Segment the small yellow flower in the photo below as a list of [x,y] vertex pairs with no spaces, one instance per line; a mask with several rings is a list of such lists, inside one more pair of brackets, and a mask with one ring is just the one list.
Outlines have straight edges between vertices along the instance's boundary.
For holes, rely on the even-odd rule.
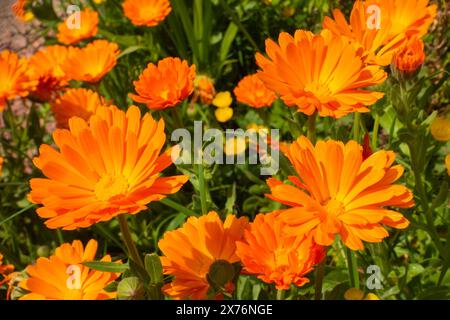
[[223,92],[218,92],[213,100],[213,105],[219,108],[229,108],[233,101],[232,97],[230,92],[227,91]]
[[235,137],[227,138],[225,142],[225,154],[229,156],[236,155],[238,155],[242,153],[247,149],[247,145],[246,140],[244,136],[237,136]]
[[445,163],[449,177],[450,175],[450,154],[448,155],[447,155],[445,159]]
[[447,118],[437,117],[433,122],[431,125],[431,133],[436,140],[441,141],[449,141],[450,139],[450,118]]
[[364,293],[360,290],[356,288],[349,288],[344,294],[345,301],[346,300],[362,300],[364,297]]
[[259,125],[255,123],[252,123],[247,126],[248,131],[249,130],[254,130],[258,132],[260,130],[265,130],[263,129],[268,130],[266,129],[268,128],[263,125]]
[[376,295],[372,293],[368,293],[365,297],[364,295],[364,292],[359,289],[355,288],[349,288],[344,294],[345,301],[346,300],[380,300],[380,298]]
[[93,0],[95,4],[101,4],[107,0]]
[[24,22],[29,22],[33,20],[35,18],[33,13],[31,12],[33,11],[27,11],[24,16],[23,19]]
[[215,116],[218,121],[224,123],[222,122],[226,122],[232,118],[233,114],[233,109],[228,107],[223,107],[225,108],[219,108],[215,110]]

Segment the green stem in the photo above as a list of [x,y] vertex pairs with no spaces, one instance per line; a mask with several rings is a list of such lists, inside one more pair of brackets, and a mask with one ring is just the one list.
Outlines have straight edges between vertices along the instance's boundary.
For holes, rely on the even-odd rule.
[[380,123],[380,115],[378,114],[375,115],[375,121],[372,136],[372,147],[373,151],[376,151],[377,147],[378,139],[378,135]]
[[349,272],[349,276],[351,287],[359,289],[359,276],[357,270],[357,260],[352,250],[348,248],[346,248],[347,263]]
[[202,215],[205,215],[207,212],[207,192],[206,188],[207,188],[205,181],[204,174],[204,169],[203,164],[199,164],[197,170],[198,174],[200,198],[201,204]]
[[310,141],[314,144],[316,141],[316,123],[317,113],[315,112],[314,114],[309,117],[308,118],[307,123],[308,127],[307,136]]
[[122,238],[127,248],[129,257],[130,258],[136,263],[140,265],[141,267],[145,267],[141,258],[139,252],[133,240],[132,239],[131,233],[127,222],[127,217],[124,213],[118,216],[118,217]]
[[224,9],[230,16],[232,20],[240,30],[250,43],[254,48],[256,51],[260,51],[259,47],[248,32],[244,25],[242,24],[240,19],[230,7],[227,3],[227,2],[223,0],[219,0],[220,3]]
[[9,221],[13,219],[23,213],[36,206],[35,204],[32,204],[16,212],[9,216],[5,219],[1,221],[0,222],[0,226]]
[[326,257],[324,257],[324,258],[319,264],[317,267],[316,271],[315,286],[315,300],[321,300],[322,298],[322,291],[323,281],[325,273],[325,269]]
[[160,204],[161,203],[178,211],[188,216],[196,216],[197,214],[193,211],[167,198],[160,200]]
[[285,298],[285,290],[279,289],[278,288],[276,296],[276,300],[284,300]]
[[361,114],[357,112],[355,112],[354,115],[353,136],[353,139],[358,142],[360,141],[360,129],[361,123],[360,125],[361,119]]

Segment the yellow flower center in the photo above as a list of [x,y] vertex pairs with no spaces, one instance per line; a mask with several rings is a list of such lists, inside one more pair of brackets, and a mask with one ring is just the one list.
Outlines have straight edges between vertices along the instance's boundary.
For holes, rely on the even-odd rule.
[[322,84],[317,82],[313,82],[305,85],[305,91],[313,93],[316,98],[321,102],[325,102],[328,101],[331,94],[331,92],[328,86]]
[[334,217],[337,217],[342,214],[345,213],[345,208],[342,202],[338,200],[334,199],[330,199],[326,204],[325,206],[325,210]]
[[102,201],[107,201],[114,197],[125,194],[128,190],[129,186],[127,179],[121,175],[115,175],[107,174],[100,179],[97,183],[95,187],[95,193],[98,199]]
[[166,89],[164,90],[160,93],[160,97],[165,100],[167,100],[168,99],[169,91],[170,90]]

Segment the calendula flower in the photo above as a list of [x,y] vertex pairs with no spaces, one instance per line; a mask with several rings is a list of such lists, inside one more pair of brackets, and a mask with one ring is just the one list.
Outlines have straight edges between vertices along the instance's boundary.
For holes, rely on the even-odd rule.
[[8,50],[0,52],[0,112],[4,109],[7,100],[10,100],[18,96],[26,97],[30,91],[33,91],[38,81],[30,79],[27,73],[28,64],[26,58],[19,59],[17,54]]
[[413,73],[421,67],[425,60],[425,56],[424,47],[423,41],[419,38],[414,37],[409,39],[401,49],[396,55],[395,60],[395,67],[399,70],[405,73],[409,74]]
[[94,11],[89,8],[87,8],[79,12],[76,12],[72,14],[63,22],[58,25],[58,31],[57,38],[59,42],[68,45],[75,44],[82,40],[87,39],[93,37],[97,34],[98,30],[98,24],[99,20],[98,13]]
[[277,212],[269,214],[258,214],[253,222],[251,222],[245,231],[243,240],[237,242],[237,255],[241,259],[244,272],[256,275],[260,279],[267,283],[274,283],[277,289],[286,290],[293,284],[297,286],[302,286],[310,281],[304,276],[312,270],[314,266],[324,258],[324,253],[322,248],[314,243],[311,238],[306,238],[302,236],[295,236],[286,234],[284,230],[285,224],[278,216]]
[[4,164],[4,158],[0,156],[0,178],[2,174],[3,162]]
[[227,108],[217,108],[215,111],[215,116],[217,120],[218,121],[223,123],[228,121],[232,118],[233,114],[233,109],[229,107],[225,107]]
[[[219,263],[232,264],[240,261],[236,253],[236,241],[241,239],[248,219],[244,217],[239,218],[229,214],[223,223],[216,212],[210,212],[206,215],[201,217],[190,217],[182,227],[173,231],[167,231],[159,242],[158,245],[164,255],[161,259],[165,274],[176,277],[173,281],[163,287],[164,293],[175,299],[207,299],[210,288],[210,282],[207,276],[211,277],[212,269]],[[231,290],[231,285],[223,284]]]
[[40,101],[48,101],[53,97],[55,93],[68,84],[68,78],[62,68],[63,65],[67,57],[68,50],[65,46],[49,46],[42,49],[35,53],[29,60],[28,74],[30,78],[39,81],[35,89],[29,94]]
[[[0,252],[0,287],[4,284],[8,282],[10,278],[10,274],[13,273],[14,269],[14,266],[10,264],[4,264],[3,260],[3,256]],[[1,160],[2,161],[3,161],[2,157]]]
[[187,61],[183,61],[178,58],[169,57],[159,61],[157,65],[150,63],[140,76],[138,81],[133,81],[137,95],[133,94],[128,95],[133,101],[146,104],[149,109],[156,110],[164,109],[175,106],[188,97],[194,91],[195,65],[189,66]]
[[276,96],[274,92],[266,88],[264,84],[257,75],[250,75],[245,77],[239,82],[237,87],[234,89],[234,93],[238,101],[251,107],[258,108],[269,106],[271,106],[276,99]]
[[139,26],[146,26],[151,27],[156,26],[161,23],[172,10],[169,0],[125,0],[123,4],[123,8],[125,16],[130,19],[133,24]]
[[[96,254],[98,245],[96,240],[91,239],[84,248],[82,242],[78,240],[73,241],[72,244],[66,243],[57,248],[54,254],[48,258],[41,257],[37,259],[36,263],[27,267],[26,271],[29,277],[21,282],[20,286],[29,292],[20,298],[20,300],[102,300],[116,298],[116,292],[107,292],[103,289],[120,276],[120,273],[114,273],[98,271],[89,268],[81,263],[94,261]],[[111,257],[106,255],[99,261],[111,262]]]
[[372,293],[368,293],[367,295],[363,294],[365,293],[359,289],[355,288],[349,288],[344,294],[345,301],[346,300],[380,300],[380,298],[376,295]]
[[333,14],[334,20],[326,16],[323,23],[324,28],[329,30],[337,35],[342,35],[347,37],[353,41],[354,45],[362,47],[364,51],[363,55],[363,59],[365,63],[383,66],[389,65],[392,61],[393,57],[405,40],[405,35],[402,33],[390,38],[390,33],[391,21],[375,14],[370,9],[363,1],[355,1],[351,14],[349,22],[347,22],[342,12],[338,9],[333,10]]
[[58,128],[68,128],[70,118],[75,116],[88,121],[91,116],[95,114],[97,109],[101,106],[107,105],[105,101],[97,92],[82,88],[71,88],[58,98],[51,102],[51,108],[56,120]]
[[433,137],[438,141],[447,142],[445,141],[450,141],[450,118],[438,117],[437,116],[430,126],[430,130]]
[[366,4],[366,8],[371,5],[376,5],[379,9],[381,19],[385,19],[390,21],[389,32],[389,39],[395,38],[398,35],[403,34],[408,38],[413,36],[422,37],[427,33],[429,27],[435,18],[437,9],[437,5],[429,5],[430,0],[370,0],[365,2]]
[[202,104],[211,104],[216,94],[214,85],[214,81],[210,77],[203,75],[198,75],[195,79],[194,84],[195,90],[194,97],[192,100],[195,102],[199,97]]
[[216,94],[212,102],[212,104],[218,108],[226,108],[230,107],[233,101],[232,97],[230,92],[226,91],[222,92],[220,92]]
[[34,159],[34,163],[47,178],[37,178],[30,181],[31,191],[29,195],[30,202],[43,205],[37,209],[37,214],[46,220],[45,225],[51,229],[60,228],[68,230],[88,227],[98,222],[107,221],[120,214],[135,214],[145,209],[148,203],[160,200],[173,193],[177,192],[188,179],[187,176],[160,177],[160,173],[172,163],[171,149],[160,155],[165,142],[164,124],[163,119],[157,122],[148,113],[142,118],[138,107],[132,106],[125,112],[112,107],[99,107],[88,122],[75,116],[69,120],[69,130],[56,129],[52,136],[59,151],[45,144],[40,147],[40,155]]
[[68,77],[74,80],[95,83],[99,81],[116,65],[118,56],[120,52],[118,45],[114,43],[104,40],[97,40],[82,48],[73,47],[69,48],[68,56],[63,65],[63,69]]
[[382,97],[382,93],[369,90],[363,90],[363,88],[381,83],[386,79],[386,73],[377,66],[366,66],[360,52],[346,37],[334,35],[328,30],[323,30],[318,36],[307,31],[297,30],[294,37],[284,32],[279,35],[279,45],[271,40],[266,40],[266,49],[269,59],[258,53],[256,57],[257,63],[262,70],[258,72],[259,77],[264,83],[267,88],[277,93],[288,106],[296,106],[299,112],[311,115],[317,111],[321,116],[328,116],[339,118],[353,112],[368,112],[368,107]]
[[345,144],[339,141],[319,141],[315,146],[303,135],[284,152],[297,172],[298,176],[290,176],[289,179],[295,186],[285,183],[273,178],[267,181],[271,191],[269,198],[292,207],[281,212],[280,217],[289,225],[286,229],[290,234],[312,236],[319,245],[328,246],[332,244],[336,234],[339,234],[345,245],[353,250],[364,249],[363,242],[380,242],[389,235],[383,225],[404,230],[410,223],[400,212],[392,211],[393,207],[408,208],[414,205],[413,194],[404,185],[394,184],[403,174],[403,166],[394,164],[395,152],[381,150],[364,159],[362,147],[354,140]]
[[12,6],[12,10],[15,16],[20,20],[24,22],[27,22],[31,21],[34,17],[33,13],[31,11],[27,11],[26,8],[27,0],[17,0]]

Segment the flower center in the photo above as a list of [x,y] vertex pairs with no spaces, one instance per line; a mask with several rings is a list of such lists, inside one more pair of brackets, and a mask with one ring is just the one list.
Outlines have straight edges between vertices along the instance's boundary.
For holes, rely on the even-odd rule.
[[321,101],[328,100],[331,93],[330,89],[327,86],[317,82],[313,82],[305,85],[305,91],[313,93],[316,97],[317,99]]
[[98,199],[102,201],[107,201],[114,197],[125,194],[128,190],[129,187],[127,179],[121,175],[115,175],[107,174],[100,179],[97,183],[95,187],[95,193]]
[[342,202],[338,200],[334,199],[330,199],[326,204],[325,207],[326,211],[330,214],[335,217],[337,217],[345,212],[345,208]]

